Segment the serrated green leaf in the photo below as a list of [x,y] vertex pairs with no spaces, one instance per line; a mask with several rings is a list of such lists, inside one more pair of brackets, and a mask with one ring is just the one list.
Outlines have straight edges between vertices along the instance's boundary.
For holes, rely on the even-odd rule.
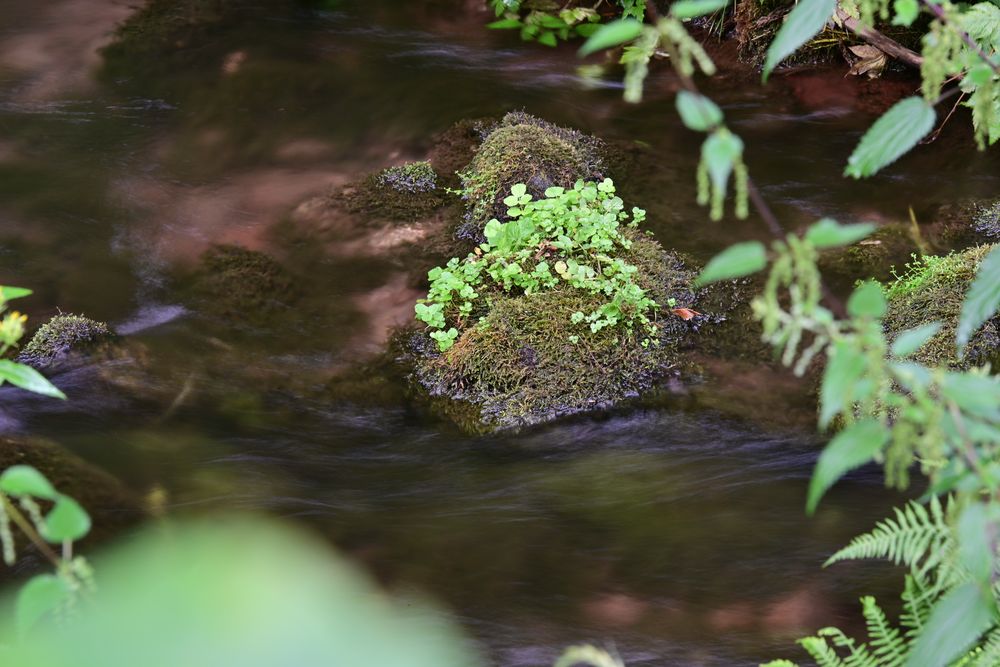
[[847,305],[848,314],[854,317],[864,317],[879,318],[885,315],[887,304],[882,288],[877,282],[867,281],[856,288],[849,298]]
[[643,24],[633,19],[620,19],[605,24],[587,39],[578,52],[580,56],[587,56],[597,51],[616,46],[633,41],[642,33]]
[[910,26],[917,17],[920,9],[918,0],[894,0],[893,8],[894,12],[894,16],[892,21],[892,25]]
[[915,641],[906,662],[906,667],[938,667],[951,664],[953,660],[963,654],[994,621],[995,603],[992,596],[987,594],[971,581],[952,590],[939,600],[932,609],[926,625]]
[[852,244],[868,236],[876,229],[876,225],[869,223],[842,225],[830,218],[824,218],[810,226],[805,235],[805,239],[815,247],[821,249],[838,247]]
[[807,502],[807,513],[812,514],[825,492],[846,473],[872,460],[888,440],[889,432],[878,420],[868,419],[850,425],[838,434],[827,446],[820,455],[810,483]]
[[710,14],[723,8],[729,4],[730,0],[680,0],[671,4],[670,9],[670,14],[674,17],[680,19],[689,19]]
[[934,336],[939,331],[942,326],[940,322],[935,322],[903,331],[897,336],[892,345],[891,352],[894,357],[900,358],[904,358],[916,352]]
[[10,301],[11,300],[27,296],[33,293],[32,290],[23,288],[6,286],[0,286],[0,300]]
[[79,540],[87,534],[91,527],[91,519],[89,515],[77,501],[67,496],[58,496],[54,507],[45,518],[45,524],[41,533],[47,541],[58,544],[68,540],[73,541]]
[[27,495],[44,499],[54,499],[58,494],[47,478],[34,467],[26,465],[16,465],[6,469],[0,477],[0,491],[15,496]]
[[898,102],[877,120],[867,131],[850,157],[844,175],[860,178],[871,176],[906,153],[930,132],[933,127],[936,117],[934,109],[921,97],[911,97]]
[[970,286],[962,305],[959,321],[956,332],[956,341],[961,355],[971,337],[984,323],[995,315],[1000,307],[1000,245],[996,245],[981,262],[975,278]]
[[801,0],[788,15],[768,49],[763,70],[763,78],[765,82],[772,71],[778,64],[821,31],[836,9],[837,0]]
[[683,90],[676,95],[676,108],[685,126],[692,130],[702,132],[707,131],[722,123],[723,114],[720,108],[711,100],[701,95]]
[[41,619],[58,608],[70,596],[70,590],[63,580],[54,575],[48,574],[42,574],[34,577],[25,584],[18,593],[15,604],[15,621],[18,633],[22,636],[26,635]]
[[988,50],[1000,48],[1000,8],[989,2],[979,2],[974,4],[966,11],[961,13],[958,18],[962,28],[977,42]]
[[695,285],[703,285],[709,283],[748,275],[764,268],[767,264],[766,251],[762,243],[755,241],[736,244],[728,248],[710,260],[696,280]]
[[43,395],[63,399],[67,397],[36,370],[28,366],[8,360],[0,360],[0,385],[5,381],[26,390]]

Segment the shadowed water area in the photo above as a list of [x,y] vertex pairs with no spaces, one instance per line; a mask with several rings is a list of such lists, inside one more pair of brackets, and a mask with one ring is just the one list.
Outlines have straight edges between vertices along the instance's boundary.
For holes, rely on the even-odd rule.
[[[829,553],[882,517],[900,497],[883,489],[879,470],[862,470],[833,490],[814,519],[802,512],[808,479],[822,440],[811,432],[806,386],[776,375],[724,368],[709,386],[674,388],[636,410],[565,421],[519,434],[473,438],[415,408],[392,373],[373,361],[391,327],[406,323],[421,292],[396,263],[365,247],[371,236],[344,247],[292,235],[286,223],[300,204],[376,169],[425,156],[435,136],[457,121],[519,110],[632,147],[641,166],[621,190],[650,213],[646,225],[663,245],[704,261],[731,242],[766,236],[759,220],[711,222],[694,201],[698,137],[684,130],[673,111],[674,80],[655,67],[642,106],[624,105],[617,72],[597,84],[579,79],[573,48],[551,50],[481,28],[489,18],[475,3],[344,2],[317,9],[278,1],[236,2],[155,58],[101,48],[131,9],[124,2],[52,0],[32,6],[2,0],[0,15],[0,284],[30,286],[36,294],[15,304],[37,324],[61,310],[105,320],[125,336],[126,354],[53,377],[70,399],[64,404],[0,388],[0,433],[43,436],[103,468],[168,512],[253,509],[300,520],[323,534],[391,587],[419,589],[446,604],[497,665],[548,665],[566,644],[588,641],[616,647],[629,665],[748,665],[795,653],[790,639],[828,624],[852,627],[861,593],[895,591],[900,573],[873,564],[818,569]],[[894,100],[917,85],[896,75],[871,83],[821,69],[776,77],[766,88],[747,72],[724,74],[705,86],[747,145],[747,164],[766,197],[790,230],[827,215],[844,222],[909,220],[908,206],[922,218],[943,203],[996,193],[1000,180],[998,157],[975,153],[965,118],[879,177],[859,183],[840,176],[859,134]],[[237,244],[274,255],[288,273],[275,298],[284,305],[267,317],[221,321],[183,288],[203,252],[216,243]],[[108,502],[92,509],[98,523],[128,522],[134,511]]]

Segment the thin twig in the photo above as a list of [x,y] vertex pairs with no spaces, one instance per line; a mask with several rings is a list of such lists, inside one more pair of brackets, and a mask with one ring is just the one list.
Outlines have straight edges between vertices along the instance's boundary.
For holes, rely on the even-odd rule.
[[955,112],[965,96],[963,91],[959,96],[952,108],[939,126],[939,127],[934,130],[929,137],[921,141],[922,144],[930,144],[936,140],[952,116]]

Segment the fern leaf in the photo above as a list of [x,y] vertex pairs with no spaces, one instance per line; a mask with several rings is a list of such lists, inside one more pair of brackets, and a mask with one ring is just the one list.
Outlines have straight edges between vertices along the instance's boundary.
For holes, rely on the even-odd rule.
[[945,513],[935,496],[930,502],[929,509],[918,503],[911,501],[903,509],[895,508],[895,519],[890,518],[878,523],[873,530],[857,537],[827,560],[824,566],[846,560],[883,558],[897,564],[905,564],[921,579],[926,580],[932,570],[942,564],[954,550],[954,539],[947,523]]
[[900,617],[900,624],[905,630],[905,636],[912,641],[922,633],[937,597],[935,589],[922,583],[912,575],[906,575],[904,590],[902,594],[903,607]]
[[909,650],[909,646],[897,628],[890,624],[884,612],[872,596],[864,596],[861,600],[865,620],[870,640],[871,651],[876,660],[879,667],[900,667],[903,663]]
[[820,636],[801,638],[798,642],[814,660],[817,664],[817,667],[847,667],[833,648],[828,643],[826,639]]

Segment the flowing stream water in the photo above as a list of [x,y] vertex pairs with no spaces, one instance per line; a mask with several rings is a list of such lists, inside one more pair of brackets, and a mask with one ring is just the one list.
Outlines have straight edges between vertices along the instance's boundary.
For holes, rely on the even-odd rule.
[[[433,136],[456,121],[519,109],[611,140],[635,142],[656,159],[640,183],[629,184],[660,243],[704,260],[733,241],[766,237],[759,220],[712,222],[693,200],[698,137],[682,128],[672,108],[672,79],[655,67],[643,105],[625,105],[614,74],[597,86],[578,77],[572,48],[549,49],[481,28],[490,17],[460,3],[340,2],[316,11],[263,0],[245,3],[247,19],[216,24],[193,45],[141,67],[105,62],[99,52],[113,26],[132,11],[123,1],[57,0],[29,4],[2,0],[0,15],[0,283],[34,288],[35,295],[17,304],[38,323],[61,309],[109,321],[139,350],[135,383],[107,382],[100,369],[82,369],[54,378],[71,398],[65,404],[0,389],[0,432],[47,437],[117,476],[137,494],[154,493],[171,513],[248,508],[302,521],[363,563],[388,586],[419,589],[447,605],[496,665],[546,665],[568,644],[587,641],[616,647],[630,665],[749,665],[795,652],[792,638],[827,624],[856,625],[858,596],[874,590],[890,599],[900,574],[887,567],[858,564],[820,570],[824,558],[902,499],[882,488],[879,470],[861,470],[836,488],[813,519],[802,512],[806,485],[823,439],[785,421],[790,391],[771,376],[732,377],[720,383],[757,401],[741,415],[674,396],[633,412],[572,420],[517,435],[472,438],[413,409],[393,386],[345,398],[323,394],[326,380],[378,349],[387,327],[405,321],[420,290],[401,281],[391,263],[363,257],[322,255],[307,266],[275,246],[274,228],[303,201],[373,169],[424,156]],[[725,75],[706,85],[746,144],[750,170],[781,218],[792,230],[823,215],[845,222],[907,220],[910,205],[921,216],[939,204],[997,191],[1000,161],[974,152],[962,120],[880,177],[859,183],[841,178],[842,166],[861,133],[893,97],[913,90],[913,80],[891,74],[879,83],[844,77],[841,70],[812,70],[781,77],[764,86],[746,73]],[[206,247],[221,241],[274,252],[318,292],[326,311],[321,322],[281,317],[250,333],[206,331],[170,278],[195,263]],[[92,507],[99,524],[127,512],[119,506]]]

